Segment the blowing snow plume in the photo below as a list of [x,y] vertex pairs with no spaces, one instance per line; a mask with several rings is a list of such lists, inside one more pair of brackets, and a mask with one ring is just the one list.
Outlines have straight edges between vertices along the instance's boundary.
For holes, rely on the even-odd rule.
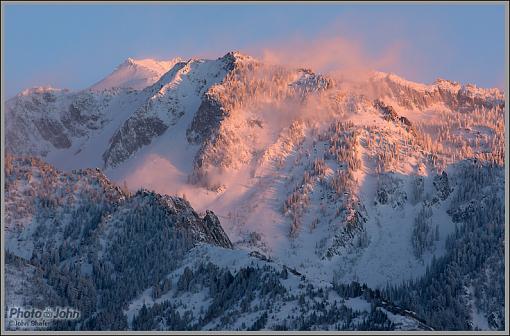
[[343,37],[337,36],[335,37],[323,37],[311,40],[298,39],[263,48],[261,56],[264,62],[271,64],[284,64],[287,66],[297,68],[309,68],[317,72],[325,74],[343,82],[364,82],[374,70],[389,68],[398,68],[402,43],[396,43],[385,50],[378,56],[371,55],[366,49],[363,42]]

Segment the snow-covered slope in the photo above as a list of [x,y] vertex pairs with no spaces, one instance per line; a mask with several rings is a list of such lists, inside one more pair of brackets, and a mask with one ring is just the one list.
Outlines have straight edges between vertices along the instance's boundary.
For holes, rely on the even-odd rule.
[[[218,248],[211,246],[199,246],[188,255],[181,267],[167,276],[165,280],[169,285],[163,291],[160,286],[148,288],[129,304],[124,312],[127,318],[128,324],[133,330],[181,330],[185,329],[220,330],[331,330],[433,330],[411,311],[406,311],[384,300],[375,292],[357,283],[346,285],[335,283],[317,283],[314,278],[305,277],[295,270],[253,253]],[[171,318],[161,318],[170,314]]]
[[[108,330],[115,329],[154,330],[225,329],[302,328],[363,329],[368,328],[426,330],[430,328],[415,316],[397,311],[397,319],[385,311],[394,306],[382,300],[365,286],[318,282],[313,278],[308,279],[292,268],[272,261],[258,253],[235,250],[213,212],[207,211],[203,217],[197,214],[184,199],[157,194],[143,190],[133,194],[111,183],[100,171],[91,169],[62,173],[36,158],[17,158],[7,155],[6,160],[6,212],[5,216],[6,282],[6,306],[11,307],[17,305],[43,308],[50,304],[71,306],[80,311],[83,318],[70,324],[54,322],[49,329]],[[295,316],[299,309],[307,314]],[[20,329],[9,324],[10,331]],[[23,283],[29,290],[20,290]],[[321,305],[310,305],[317,300]],[[167,314],[174,315],[162,321]]]
[[[440,79],[431,84],[412,83],[395,75],[375,72],[365,82],[351,83],[306,69],[294,69],[281,65],[268,65],[236,51],[214,60],[193,59],[178,63],[143,90],[118,89],[88,90],[75,93],[54,89],[29,90],[7,102],[7,150],[14,154],[36,154],[63,170],[100,166],[108,177],[132,190],[146,188],[164,194],[184,196],[199,213],[212,208],[238,252],[252,251],[293,269],[312,281],[323,284],[360,282],[377,291],[415,279],[426,279],[431,269],[440,273],[453,253],[451,239],[468,218],[463,216],[466,207],[479,217],[484,209],[470,208],[463,194],[471,183],[462,164],[474,160],[482,165],[472,168],[477,172],[488,170],[493,178],[486,185],[497,198],[493,203],[495,210],[478,222],[482,228],[490,222],[501,228],[502,190],[497,189],[504,163],[504,94],[496,89],[485,89]],[[490,328],[501,328],[499,294],[487,291],[489,280],[477,278],[477,286],[484,308],[469,316],[491,316]],[[490,258],[488,273],[499,267],[493,254],[483,249],[482,259]],[[463,269],[462,286],[472,287],[474,276]],[[458,290],[456,297],[467,305],[474,297]],[[426,315],[435,325],[445,326],[436,316]],[[473,318],[456,311],[459,320]],[[136,74],[128,73],[125,78],[138,79]],[[493,232],[488,237],[501,239]]]
[[[205,242],[231,248],[232,244],[223,231],[214,213],[208,211],[203,219],[192,209],[186,200],[165,195],[161,196],[152,192],[141,190],[134,195],[112,183],[97,169],[89,169],[74,171],[68,174],[59,171],[36,158],[26,157],[14,157],[6,155],[6,202],[5,227],[7,250],[20,257],[31,259],[34,253],[38,253],[35,245],[42,243],[57,248],[64,242],[70,243],[69,238],[81,239],[83,234],[91,234],[90,230],[95,230],[95,238],[109,244],[109,239],[99,236],[120,234],[111,232],[131,228],[123,228],[127,221],[124,216],[135,218],[141,209],[147,208],[147,217],[160,212],[167,224],[183,231],[182,235],[192,242]],[[96,220],[95,227],[80,228],[80,225],[89,225],[90,215]],[[70,232],[74,232],[76,236],[69,237]],[[136,211],[131,216],[128,211]],[[116,215],[123,218],[116,220]]]
[[49,155],[52,162],[67,161],[66,158],[86,150],[81,155],[83,161],[75,161],[76,167],[99,166],[90,152],[107,146],[107,142],[119,125],[132,115],[137,108],[148,99],[147,93],[137,91],[151,85],[181,60],[176,58],[170,61],[140,60],[128,59],[116,69],[113,73],[91,88],[76,92],[48,87],[39,87],[25,90],[6,102],[6,148],[10,153],[36,155],[44,157]]
[[138,90],[141,90],[155,83],[163,74],[167,72],[177,63],[182,60],[179,58],[175,58],[167,61],[163,61],[151,59],[138,59],[129,58],[121,64],[108,76],[89,88],[95,91],[101,91],[106,89],[119,88],[130,88]]
[[[141,101],[142,96],[131,90],[121,89],[115,89],[105,90],[99,93],[88,90],[76,92],[50,88],[35,88],[23,92],[6,102],[5,110],[6,116],[6,150],[11,153],[33,155],[54,158],[49,160],[57,163],[59,157],[64,157],[63,162],[69,161],[65,158],[76,155],[85,149],[97,150],[96,144],[105,132],[109,135],[118,124],[127,118]],[[88,156],[85,161],[80,162],[81,166],[95,165],[93,161],[94,157]],[[107,143],[100,143],[102,147]]]

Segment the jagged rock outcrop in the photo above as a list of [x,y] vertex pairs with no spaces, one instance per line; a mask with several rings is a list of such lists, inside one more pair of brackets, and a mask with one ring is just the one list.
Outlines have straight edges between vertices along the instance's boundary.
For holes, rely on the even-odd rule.
[[389,105],[387,105],[382,101],[377,98],[374,102],[374,107],[379,110],[380,110],[383,115],[383,119],[388,121],[392,121],[392,122],[401,124],[408,132],[414,133],[413,125],[409,119],[404,116],[398,115],[393,107]]
[[299,79],[289,84],[290,87],[297,91],[298,95],[299,94],[304,100],[308,94],[315,93],[332,89],[335,85],[334,81],[330,78],[320,74],[316,74],[310,69],[301,69],[297,70],[302,74]]
[[205,235],[207,236],[211,243],[227,248],[234,248],[231,242],[221,226],[220,222],[217,216],[211,210],[207,210],[205,215],[203,219],[204,229]]
[[364,225],[367,221],[366,212],[361,204],[360,205],[349,209],[345,217],[345,225],[332,237],[328,247],[323,257],[329,259],[334,256],[341,255],[350,247],[364,247],[368,242]]

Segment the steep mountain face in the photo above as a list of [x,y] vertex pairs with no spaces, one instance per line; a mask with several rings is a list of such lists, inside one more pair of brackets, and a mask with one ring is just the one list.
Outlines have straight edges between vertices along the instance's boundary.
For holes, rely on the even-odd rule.
[[200,101],[202,95],[213,85],[223,79],[231,65],[232,60],[226,56],[215,61],[194,60],[178,63],[156,83],[147,89],[148,97],[143,105],[113,134],[108,147],[102,156],[105,167],[114,167],[127,159],[142,147],[150,144],[153,139],[163,134],[168,128],[172,128],[187,113],[193,113]]
[[[140,285],[124,303],[131,302],[126,326],[135,329],[245,329],[261,325],[270,329],[317,328],[341,329],[397,328],[383,324],[394,314],[397,320],[412,310],[418,319],[401,328],[472,329],[504,329],[502,290],[505,278],[478,276],[476,270],[494,275],[500,267],[504,227],[503,216],[504,124],[504,95],[501,91],[439,80],[429,85],[410,82],[391,74],[376,72],[357,84],[303,69],[267,64],[241,53],[231,52],[215,60],[194,59],[176,63],[154,83],[141,90],[119,88],[73,93],[52,89],[26,91],[7,103],[7,150],[14,154],[37,154],[63,171],[94,166],[105,169],[105,175],[132,190],[147,188],[162,194],[182,195],[205,216],[189,215],[193,230],[182,229],[178,217],[174,228],[193,241],[234,248],[233,252],[219,252],[214,248],[192,248],[203,255],[214,254],[211,265],[195,263],[194,257],[164,270],[176,281],[182,277],[180,290],[173,287],[169,295],[151,299],[155,306],[142,308],[153,283]],[[316,316],[302,322],[285,313],[286,300],[292,301],[295,288],[273,277],[285,268],[299,273],[297,283],[338,294],[338,286],[366,283],[374,307],[365,316],[338,326]],[[131,197],[123,190],[116,207],[127,213],[162,203],[174,212],[186,211],[179,198],[140,192]],[[252,288],[252,295],[269,295],[266,301],[250,308],[251,295],[241,309],[237,304],[237,291]],[[275,293],[251,284],[249,279],[253,274],[288,289]],[[205,278],[200,281],[199,272],[210,272],[235,292],[222,292]],[[196,303],[201,294],[215,304],[203,306],[204,312],[182,306],[179,300]],[[245,260],[248,264],[225,271],[220,261],[231,253],[231,260]],[[265,317],[263,305],[278,305],[283,313]],[[31,246],[12,238],[13,251],[33,251]],[[323,316],[341,314],[325,298]],[[465,246],[477,246],[477,261],[472,263]],[[445,288],[438,288],[430,274],[445,281]],[[264,262],[254,271],[247,266],[255,259]],[[23,195],[17,195],[12,209],[23,204]],[[116,211],[119,218],[111,223],[133,220]],[[236,298],[221,306],[222,294]],[[464,259],[471,269],[461,267],[453,261]],[[241,310],[245,319],[229,320]],[[318,294],[311,290],[303,296],[316,298]],[[186,286],[190,277],[197,278],[195,285]],[[229,238],[218,229],[220,221]],[[445,311],[444,317],[432,312]],[[217,216],[205,211],[211,208]]]
[[230,71],[221,83],[213,86],[206,92],[186,134],[189,143],[201,145],[195,156],[193,171],[190,177],[190,182],[212,189],[217,189],[221,187],[218,176],[230,169],[236,170],[257,158],[258,155],[270,145],[275,133],[281,132],[282,128],[281,122],[275,122],[268,113],[270,108],[278,109],[280,104],[297,105],[303,102],[309,92],[320,92],[333,85],[331,80],[314,74],[308,70],[290,70],[280,66],[267,66],[248,56],[237,53],[230,53],[225,56],[231,63]]

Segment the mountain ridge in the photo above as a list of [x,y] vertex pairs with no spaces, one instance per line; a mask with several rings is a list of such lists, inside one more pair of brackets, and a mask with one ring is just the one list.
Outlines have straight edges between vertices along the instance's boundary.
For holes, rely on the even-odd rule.
[[[423,286],[432,291],[438,291],[426,276],[432,272],[443,278],[445,265],[465,275],[457,280],[448,279],[455,297],[445,299],[458,305],[445,307],[452,315],[448,321],[430,311],[420,311],[432,327],[464,328],[469,323],[501,328],[501,298],[498,291],[487,291],[489,280],[476,277],[470,271],[450,264],[452,240],[462,242],[463,246],[482,244],[469,234],[490,227],[498,228],[479,238],[500,241],[502,191],[498,186],[505,159],[504,93],[497,89],[485,89],[441,79],[431,84],[414,83],[392,74],[377,72],[355,83],[302,68],[291,68],[281,64],[269,64],[238,52],[230,52],[223,56],[210,60],[194,58],[178,62],[157,80],[140,90],[113,88],[100,91],[67,92],[52,89],[28,91],[7,103],[6,150],[16,155],[36,155],[63,171],[99,166],[107,177],[131,190],[148,189],[160,194],[183,195],[212,226],[221,225],[239,259],[246,252],[291,269],[317,284],[362,282],[410,306],[413,302],[411,286]],[[479,260],[488,260],[487,272],[499,268],[497,256],[502,251],[479,248]],[[480,219],[478,226],[470,222],[470,215]],[[475,307],[472,312],[456,310],[460,307]],[[212,209],[218,218],[208,216],[207,209]],[[279,322],[273,321],[272,327],[282,327]],[[251,274],[247,268],[240,279]],[[208,288],[205,282],[196,288]],[[461,291],[462,287],[478,289]]]
[[129,57],[124,62],[117,66],[113,72],[90,87],[89,90],[98,91],[114,88],[133,88],[131,89],[141,90],[148,86],[152,85],[156,81],[165,73],[169,71],[175,64],[181,61],[181,58],[179,57],[164,61],[147,58],[148,59],[136,59]]

